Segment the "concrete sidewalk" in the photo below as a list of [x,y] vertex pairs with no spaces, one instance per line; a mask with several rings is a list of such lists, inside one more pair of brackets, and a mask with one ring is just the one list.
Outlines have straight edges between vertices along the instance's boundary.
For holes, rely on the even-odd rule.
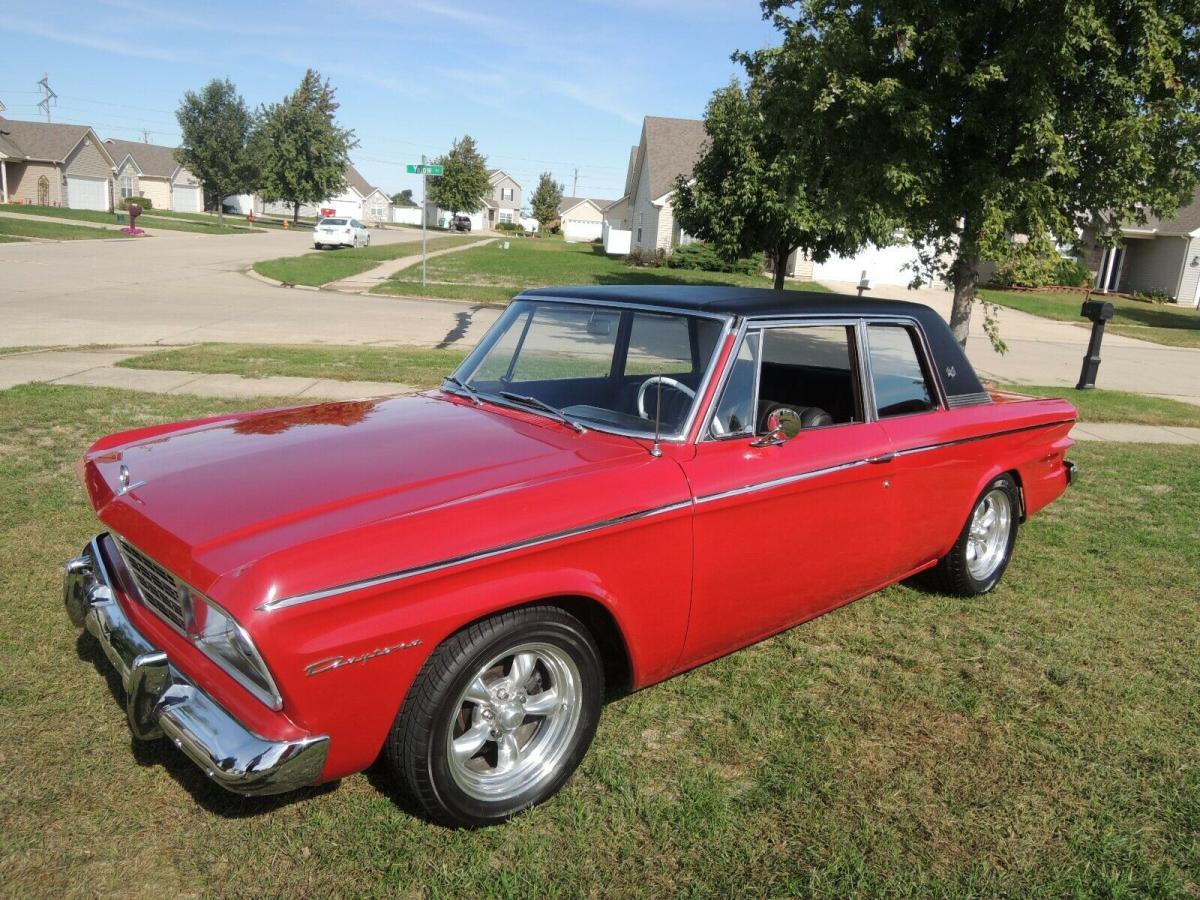
[[[229,374],[203,374],[179,371],[122,368],[115,365],[119,361],[165,348],[160,346],[127,346],[101,350],[61,349],[37,350],[0,356],[0,390],[30,382],[115,388],[160,393],[193,395],[222,398],[280,397],[301,400],[343,400],[375,396],[414,393],[418,388],[394,382],[350,381],[282,376],[255,378]],[[1081,441],[1119,442],[1200,446],[1200,428],[1119,423],[1083,423],[1073,428],[1072,437]]]
[[[325,284],[322,289],[356,294],[367,293],[374,287],[382,283],[395,273],[420,264],[422,255],[417,254],[386,261],[375,267],[359,274],[343,279]],[[448,254],[485,246],[493,242],[496,237],[431,252],[424,258],[431,259]]]

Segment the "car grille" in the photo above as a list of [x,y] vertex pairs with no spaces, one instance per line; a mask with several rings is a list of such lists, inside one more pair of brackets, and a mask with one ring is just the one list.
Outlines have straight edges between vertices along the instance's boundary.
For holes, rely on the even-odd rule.
[[134,578],[143,603],[163,618],[181,630],[187,630],[187,614],[181,597],[178,582],[168,571],[133,546],[121,539],[120,547],[124,561]]

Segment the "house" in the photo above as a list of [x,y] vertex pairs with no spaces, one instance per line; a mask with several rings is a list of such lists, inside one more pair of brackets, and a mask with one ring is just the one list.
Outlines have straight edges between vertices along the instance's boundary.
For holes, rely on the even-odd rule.
[[[300,215],[313,218],[325,215],[355,218],[369,225],[377,225],[392,221],[392,204],[389,196],[380,189],[369,184],[353,165],[348,163],[344,172],[344,187],[338,194],[313,204],[301,204]],[[259,212],[275,215],[291,216],[294,209],[292,204],[282,201],[265,202],[259,199]]]
[[1132,224],[1121,229],[1121,241],[1113,248],[1102,247],[1085,235],[1082,243],[1082,262],[1095,273],[1094,287],[1103,292],[1118,291],[1124,293],[1162,291],[1178,303],[1200,308],[1200,191],[1196,192],[1191,202],[1168,219],[1150,217],[1145,225]]
[[174,148],[146,143],[109,139],[104,144],[110,155],[116,162],[114,169],[117,202],[133,197],[144,197],[152,203],[152,208],[188,212],[202,212],[204,208],[203,192],[199,179],[176,159]]
[[[627,172],[625,195],[616,204],[626,204],[628,221],[623,221],[626,228],[632,232],[632,248],[643,250],[661,249],[668,252],[680,243],[689,241],[675,223],[673,211],[674,185],[679,176],[689,177],[707,139],[702,120],[648,116],[644,120],[639,144],[631,150]],[[610,224],[615,218],[610,214]]]
[[453,215],[465,215],[470,219],[473,231],[489,230],[500,224],[519,224],[521,216],[522,196],[522,185],[504,170],[494,169],[488,172],[489,184],[488,191],[482,199],[481,209],[472,213],[442,209],[432,201],[426,201],[426,223],[433,227],[448,227]]
[[112,209],[114,161],[94,131],[88,126],[10,120],[0,116],[0,202],[19,201],[32,204],[107,211]]
[[567,241],[589,242],[599,240],[602,236],[604,221],[604,212],[614,201],[588,198],[564,197],[557,207],[561,232]]

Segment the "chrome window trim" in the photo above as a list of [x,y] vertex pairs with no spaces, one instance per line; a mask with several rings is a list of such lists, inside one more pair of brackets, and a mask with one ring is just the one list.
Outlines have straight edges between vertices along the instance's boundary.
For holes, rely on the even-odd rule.
[[[693,427],[701,411],[702,401],[715,371],[720,354],[720,348],[729,335],[731,326],[738,318],[731,314],[720,314],[674,307],[659,307],[650,305],[616,302],[602,302],[550,296],[540,297],[517,295],[511,303],[523,300],[534,303],[545,301],[577,306],[639,311],[666,316],[674,315],[705,318],[723,323],[715,342],[704,375],[699,384],[687,418],[677,434],[659,436],[659,443],[684,444],[689,442]],[[589,419],[579,421],[590,430],[642,440],[654,440],[653,427],[644,432],[596,422]],[[485,400],[510,409],[536,414],[555,422],[554,418],[531,407],[507,403],[501,398],[495,401],[491,395],[480,393]],[[462,366],[453,373],[468,384],[486,355],[486,350],[468,376],[460,374]],[[467,360],[485,345],[482,341],[468,356]],[[486,344],[489,351],[495,341]]]
[[694,500],[689,499],[634,512],[588,524],[514,542],[475,552],[415,566],[345,583],[328,588],[267,601],[257,607],[258,611],[270,612],[358,590],[395,582],[461,565],[487,559],[624,524],[661,515],[691,507]]

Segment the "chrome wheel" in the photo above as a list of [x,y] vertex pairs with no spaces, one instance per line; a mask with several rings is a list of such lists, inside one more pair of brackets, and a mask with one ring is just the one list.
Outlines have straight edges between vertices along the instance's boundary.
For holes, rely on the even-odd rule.
[[977,581],[986,581],[1000,566],[1006,557],[1012,525],[1012,501],[1008,492],[998,487],[984,495],[975,508],[969,528],[966,548],[966,563],[969,574]]
[[504,652],[478,670],[452,709],[446,749],[449,770],[458,788],[476,799],[495,802],[509,800],[554,777],[570,748],[579,723],[582,706],[582,680],[576,663],[564,650],[547,643],[525,643]]

